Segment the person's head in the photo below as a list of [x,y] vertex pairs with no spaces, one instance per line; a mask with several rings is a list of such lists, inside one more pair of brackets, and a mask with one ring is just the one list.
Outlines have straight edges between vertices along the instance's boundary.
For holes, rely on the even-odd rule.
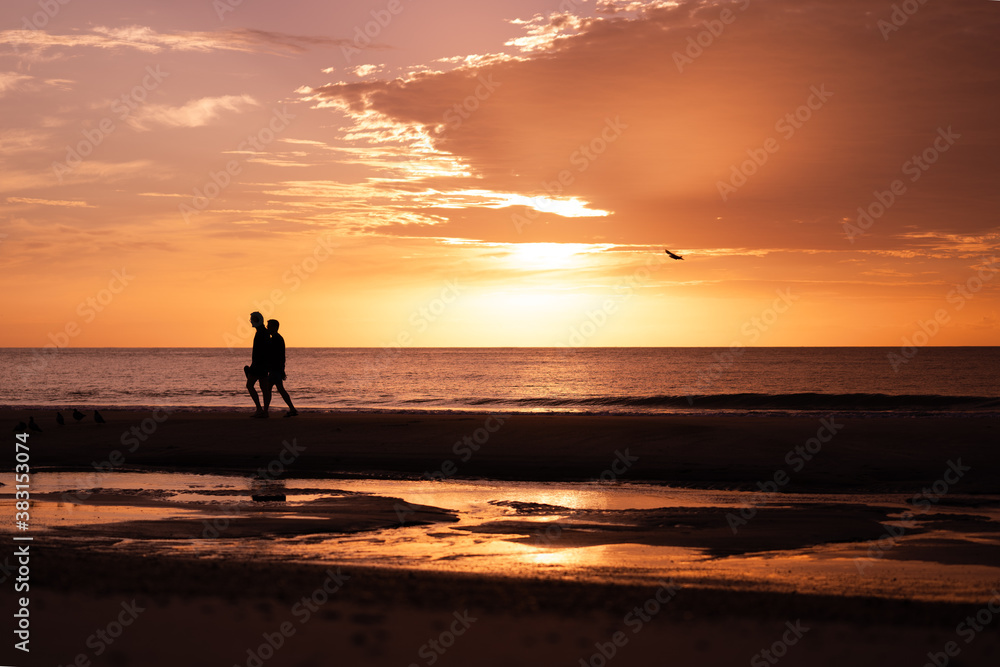
[[266,325],[267,330],[271,333],[277,333],[279,326],[279,322],[275,319],[271,319],[267,321],[267,327]]
[[251,325],[255,327],[263,325],[264,321],[263,315],[259,312],[255,311],[250,314],[250,320]]

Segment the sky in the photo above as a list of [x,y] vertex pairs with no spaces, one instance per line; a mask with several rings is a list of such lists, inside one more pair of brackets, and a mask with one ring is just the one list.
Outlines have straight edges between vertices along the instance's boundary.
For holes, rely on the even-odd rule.
[[1000,340],[1000,187],[999,1],[874,1],[380,0],[339,3],[299,0],[9,0],[0,11],[0,286],[7,298],[0,347],[249,346],[249,311],[278,319],[288,346],[667,346],[996,345]]

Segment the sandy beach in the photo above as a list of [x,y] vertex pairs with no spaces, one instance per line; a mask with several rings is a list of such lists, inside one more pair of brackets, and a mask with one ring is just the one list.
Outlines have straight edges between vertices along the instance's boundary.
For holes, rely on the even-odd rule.
[[[249,419],[249,412],[103,411],[107,424],[94,424],[92,417],[58,428],[52,417],[35,416],[45,432],[31,436],[39,447],[33,455],[33,464],[59,470],[120,469],[180,470],[218,474],[254,472],[278,460],[285,476],[391,475],[522,480],[580,480],[599,479],[638,480],[685,485],[756,489],[784,469],[789,478],[779,491],[897,490],[907,492],[940,478],[950,461],[959,459],[971,469],[962,475],[963,493],[1000,492],[1000,451],[994,446],[999,430],[996,419],[979,417],[898,417],[845,418],[834,414],[810,416],[731,416],[494,414],[305,413],[296,418]],[[30,414],[23,410],[0,410],[0,422],[11,427]]]
[[[951,647],[959,651],[953,664],[993,664],[1000,652],[1000,540],[1000,510],[995,421],[986,418],[790,416],[647,416],[307,413],[293,419],[252,420],[245,413],[105,411],[105,425],[88,419],[60,427],[34,413],[44,432],[30,435],[36,539],[32,546],[33,649],[29,663],[5,647],[1,664],[214,665],[646,665],[651,664],[922,665]],[[8,429],[28,415],[8,409],[0,416]],[[179,495],[172,488],[203,476],[208,482]],[[10,488],[2,487],[3,505],[13,512]]]

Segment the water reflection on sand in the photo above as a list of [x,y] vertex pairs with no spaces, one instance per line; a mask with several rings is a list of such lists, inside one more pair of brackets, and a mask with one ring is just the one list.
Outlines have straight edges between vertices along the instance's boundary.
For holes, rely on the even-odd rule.
[[[979,602],[989,599],[1000,580],[1000,496],[953,497],[920,517],[922,523],[872,550],[872,540],[838,541],[777,549],[719,552],[725,536],[705,530],[715,542],[674,540],[679,532],[698,533],[706,519],[726,527],[725,515],[746,507],[789,508],[878,508],[886,526],[911,507],[900,494],[802,494],[766,497],[755,493],[630,484],[354,479],[307,479],[263,480],[240,477],[170,473],[52,473],[36,473],[32,480],[32,518],[37,539],[90,541],[94,548],[224,559],[259,558],[569,579],[650,583],[663,579],[722,587]],[[427,506],[451,511],[422,525],[402,525],[389,515],[378,528],[346,533],[309,529],[322,523],[324,502],[356,498],[400,498],[404,506]],[[113,526],[148,526],[152,521],[197,526],[186,539],[115,532],[116,540],[107,540]],[[237,537],[226,532],[229,525],[266,514],[270,526],[297,520],[296,530]],[[13,505],[13,475],[1,475],[0,504]],[[353,512],[350,501],[330,511]],[[3,510],[8,524],[14,512]]]

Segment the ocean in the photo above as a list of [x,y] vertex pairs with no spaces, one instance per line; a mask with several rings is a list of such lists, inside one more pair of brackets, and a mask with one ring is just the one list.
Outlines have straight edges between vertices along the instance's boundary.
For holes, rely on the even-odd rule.
[[[843,348],[637,348],[289,348],[286,386],[298,408],[334,411],[531,411],[607,413],[701,413],[708,411],[735,413],[832,411],[867,414],[901,413],[959,413],[974,416],[1000,416],[1000,347],[920,348],[903,357],[899,348],[854,348]],[[210,410],[253,407],[245,388],[243,366],[249,363],[250,349],[200,348],[9,348],[0,350],[0,380],[9,392],[3,407],[126,408],[165,406]],[[284,407],[277,395],[273,404]]]

